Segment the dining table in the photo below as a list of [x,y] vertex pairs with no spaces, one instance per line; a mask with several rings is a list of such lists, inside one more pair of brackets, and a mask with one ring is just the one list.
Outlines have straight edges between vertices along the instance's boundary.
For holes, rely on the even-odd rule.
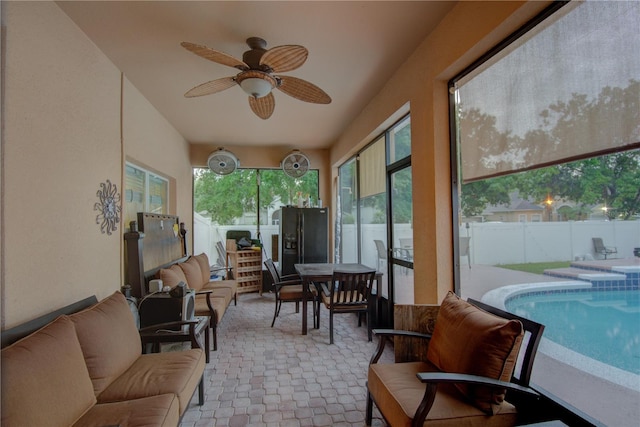
[[[294,264],[294,268],[300,277],[303,285],[302,314],[302,335],[306,335],[308,330],[307,323],[307,301],[311,295],[309,287],[312,282],[326,282],[331,281],[334,270],[353,273],[359,273],[374,270],[376,269],[357,263],[303,263],[301,264]],[[377,287],[379,288],[383,273],[377,271],[375,276]],[[375,297],[372,297],[373,303],[370,307],[375,307]],[[371,317],[367,317],[368,322],[372,321]]]

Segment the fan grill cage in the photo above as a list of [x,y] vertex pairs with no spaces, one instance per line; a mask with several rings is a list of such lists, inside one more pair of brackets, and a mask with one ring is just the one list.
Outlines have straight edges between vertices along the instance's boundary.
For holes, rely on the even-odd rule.
[[239,166],[239,161],[236,156],[232,153],[226,150],[220,149],[210,155],[207,161],[208,166],[211,171],[219,175],[227,175],[235,171]]
[[306,174],[310,166],[310,162],[306,155],[298,151],[294,151],[286,156],[281,163],[282,169],[284,173],[291,177],[295,178],[299,178]]

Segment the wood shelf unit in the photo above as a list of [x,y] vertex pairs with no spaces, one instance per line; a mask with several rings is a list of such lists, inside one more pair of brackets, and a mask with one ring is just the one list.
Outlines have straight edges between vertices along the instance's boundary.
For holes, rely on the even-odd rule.
[[237,292],[242,293],[262,291],[262,250],[237,250],[236,241],[228,238],[226,242],[227,262],[227,267],[232,269],[234,277],[237,282]]

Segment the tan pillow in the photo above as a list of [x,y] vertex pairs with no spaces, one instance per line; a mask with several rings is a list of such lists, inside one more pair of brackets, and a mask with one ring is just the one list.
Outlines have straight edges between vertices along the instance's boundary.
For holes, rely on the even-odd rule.
[[[439,309],[433,334],[428,347],[427,359],[442,371],[483,376],[504,381],[510,381],[524,333],[520,321],[504,319],[486,312],[461,299],[451,291],[445,298]],[[503,400],[506,392],[504,389],[458,385],[458,389],[480,409],[489,414],[493,414]]]
[[210,266],[209,262],[208,257],[205,252],[201,254],[193,257],[199,264],[201,271],[203,283],[206,284],[210,282],[210,276],[211,278],[210,270]]
[[1,426],[71,426],[96,403],[96,399],[81,348],[72,323],[67,316],[61,316],[43,328],[9,346],[2,350],[1,355],[2,371]]
[[196,259],[191,256],[187,261],[182,263],[178,264],[182,270],[186,278],[186,282],[190,288],[192,288],[197,291],[201,290],[204,285],[209,282],[205,282],[204,283],[200,265]]
[[157,277],[163,281],[163,286],[167,286],[172,287],[176,286],[179,282],[183,282],[188,283],[187,279],[182,269],[176,263],[169,268],[165,269],[158,270]]
[[96,397],[112,382],[133,364],[140,356],[142,352],[141,340],[131,311],[125,298],[120,292],[117,292],[87,309],[69,316],[74,323],[79,342],[80,343]]

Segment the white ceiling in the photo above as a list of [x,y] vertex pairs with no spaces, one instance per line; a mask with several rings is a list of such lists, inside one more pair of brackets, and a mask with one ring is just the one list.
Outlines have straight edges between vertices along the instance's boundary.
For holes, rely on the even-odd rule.
[[[72,1],[57,3],[125,75],[128,79],[189,142],[220,145],[287,146],[312,149],[329,147],[455,3],[451,2],[416,1],[154,1]],[[238,70],[203,59],[182,48],[179,42],[186,41],[204,45],[240,59],[248,47],[244,41],[253,35],[265,39],[270,47],[287,44],[303,44],[309,51],[309,58],[303,66],[286,74],[312,82],[331,96],[333,103],[326,105],[306,103],[275,90],[276,108],[270,119],[263,120],[254,115],[244,92],[236,86],[219,93],[197,98],[185,98],[183,93],[200,83],[237,74]]]

